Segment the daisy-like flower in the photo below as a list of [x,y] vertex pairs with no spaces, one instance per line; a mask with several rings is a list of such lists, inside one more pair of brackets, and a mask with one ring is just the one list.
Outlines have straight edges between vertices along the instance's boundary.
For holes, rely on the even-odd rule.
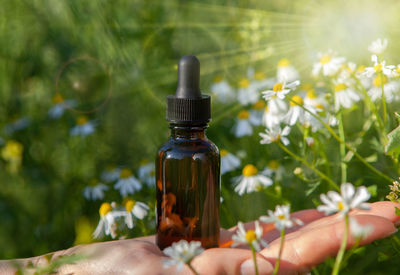
[[250,115],[249,119],[250,123],[256,126],[261,125],[265,107],[265,101],[263,100],[259,100],[254,104],[253,104],[249,113],[250,113]]
[[267,187],[273,184],[273,181],[268,177],[259,173],[258,174],[258,170],[254,165],[250,164],[248,164],[243,168],[242,173],[242,175],[233,179],[234,180],[236,185],[234,190],[240,195],[242,195],[245,193],[251,193],[260,190],[263,186]]
[[89,183],[89,186],[86,186],[83,191],[83,196],[88,200],[102,200],[104,197],[104,192],[108,190],[108,186],[99,182],[98,180],[94,179]]
[[120,173],[119,179],[118,180],[116,184],[114,185],[114,189],[115,189],[119,190],[122,197],[126,197],[127,195],[132,194],[136,191],[139,191],[142,187],[139,181],[134,177],[132,172],[131,170],[127,168],[123,168]]
[[361,240],[366,238],[371,234],[374,229],[374,226],[371,224],[363,225],[359,224],[355,218],[350,217],[349,222],[350,230],[351,234],[354,238],[359,239]]
[[238,168],[241,164],[241,160],[237,157],[231,153],[224,149],[222,149],[220,150],[221,162],[221,175],[234,170]]
[[115,181],[120,178],[119,177],[121,172],[121,169],[113,165],[110,165],[106,167],[106,168],[101,174],[101,180],[105,182],[111,182]]
[[154,162],[150,162],[146,160],[142,160],[140,163],[140,166],[138,170],[138,176],[140,180],[144,182],[149,186],[154,186],[155,184],[155,166]]
[[301,81],[297,80],[290,83],[282,82],[277,83],[273,86],[272,90],[267,90],[262,92],[263,96],[263,98],[267,101],[274,98],[284,99],[287,94],[292,90],[296,89],[300,82]]
[[345,216],[350,210],[357,208],[360,209],[368,210],[370,209],[369,205],[364,202],[368,201],[371,195],[370,194],[365,186],[361,186],[356,189],[354,187],[351,183],[343,183],[341,186],[341,194],[334,191],[329,191],[326,196],[324,193],[320,195],[321,201],[325,204],[318,206],[317,209],[326,213],[326,215],[332,214],[338,212]]
[[255,85],[257,89],[263,89],[269,86],[273,85],[274,81],[273,78],[267,78],[267,75],[262,71],[255,71],[253,67],[252,69],[251,66],[247,71],[247,76],[250,81]]
[[317,95],[314,89],[309,89],[306,94],[305,98],[304,99],[304,105],[306,108],[310,107],[321,110],[321,111],[326,108],[327,104],[326,99],[325,101],[324,95]]
[[19,117],[11,119],[11,122],[7,123],[4,127],[6,134],[10,135],[15,132],[18,131],[22,130],[28,127],[30,123],[30,122],[29,118],[25,117],[17,118]]
[[277,69],[277,80],[281,82],[285,81],[285,80],[289,82],[299,79],[299,74],[295,67],[291,64],[289,60],[285,58],[283,58],[278,62]]
[[359,94],[354,90],[346,84],[341,82],[337,82],[334,89],[335,93],[335,109],[336,111],[340,109],[341,107],[346,108],[350,108],[357,102],[361,99]]
[[280,231],[286,229],[286,228],[290,228],[296,225],[303,225],[302,221],[298,219],[290,217],[290,205],[283,205],[279,206],[280,205],[276,206],[275,211],[268,210],[268,216],[261,216],[259,220],[265,223],[272,223],[274,224],[276,229]]
[[100,220],[92,236],[96,239],[103,237],[105,235],[111,235],[112,238],[115,238],[117,235],[116,231],[117,227],[115,220],[116,217],[113,212],[113,209],[110,203],[105,202],[99,207]]
[[[264,111],[262,119],[262,126],[263,124],[266,128],[270,129],[278,127],[283,120],[285,116],[286,112],[284,113],[275,113],[271,112],[269,107],[267,105],[264,109]],[[283,102],[285,101],[281,101],[285,104],[286,107],[286,103]]]
[[282,179],[284,172],[285,171],[282,165],[276,160],[270,160],[267,165],[267,166],[261,173],[266,176],[270,178],[273,176],[275,176],[275,180],[278,181]]
[[372,53],[378,55],[382,54],[386,49],[388,44],[388,40],[386,39],[380,39],[380,38],[374,41],[368,46],[368,50]]
[[371,77],[375,74],[379,74],[381,73],[387,76],[393,76],[393,71],[395,70],[395,66],[391,65],[386,65],[386,61],[378,62],[378,58],[377,55],[372,55],[371,60],[373,63],[374,61],[374,66],[372,67],[366,67],[364,73],[367,77]]
[[289,111],[288,112],[284,120],[287,124],[292,125],[296,124],[297,120],[301,124],[305,124],[305,110],[300,106],[304,106],[304,102],[303,98],[297,95],[291,98]]
[[163,261],[164,268],[166,268],[177,265],[176,266],[178,272],[182,271],[185,264],[190,265],[191,261],[197,256],[198,256],[205,251],[201,246],[201,242],[195,241],[188,242],[185,240],[181,240],[172,244],[172,246],[168,247],[163,250],[164,254],[171,258]]
[[331,76],[337,73],[345,60],[345,58],[341,57],[335,57],[333,53],[331,52],[330,52],[326,54],[318,53],[318,57],[319,61],[313,65],[312,74],[312,75],[317,76],[322,72],[323,77],[324,76]]
[[236,232],[232,237],[233,242],[232,247],[238,246],[241,245],[248,245],[252,247],[257,251],[261,251],[261,248],[265,248],[269,245],[262,239],[263,231],[262,227],[260,226],[258,221],[256,221],[255,224],[255,230],[250,229],[246,232],[245,230],[242,222],[238,222],[238,224]]
[[250,114],[247,110],[243,110],[241,111],[240,111],[237,117],[237,121],[235,126],[234,127],[234,132],[235,136],[239,138],[245,136],[249,136],[253,134],[253,129],[249,119],[250,118]]
[[129,199],[125,201],[125,207],[127,214],[125,217],[125,222],[128,228],[132,229],[134,225],[133,216],[138,219],[142,220],[148,213],[149,212],[149,208],[145,203],[136,201],[131,199]]
[[70,135],[73,136],[80,136],[84,137],[94,133],[95,129],[95,124],[93,121],[89,121],[89,119],[85,116],[79,116],[76,121],[76,123],[77,125],[73,127],[70,131]]
[[282,129],[279,127],[274,128],[265,130],[265,133],[259,133],[259,134],[262,138],[263,139],[259,142],[262,144],[269,144],[275,142],[280,142],[280,141],[286,146],[290,143],[289,138],[288,140],[287,136],[290,132],[290,126],[286,126]]
[[257,85],[253,83],[252,83],[246,78],[244,78],[239,81],[238,98],[239,103],[243,105],[253,104],[257,102],[260,96]]
[[64,99],[60,93],[56,93],[53,97],[52,99],[53,105],[49,110],[48,113],[49,117],[53,119],[57,119],[61,117],[64,113],[68,106],[70,107],[74,107],[76,105],[74,100],[64,100]]
[[224,80],[222,76],[217,76],[213,79],[213,83],[210,88],[211,92],[215,95],[217,100],[222,103],[229,103],[236,99],[236,95],[234,90],[226,80]]
[[368,90],[368,94],[373,102],[380,100],[382,97],[382,83],[384,87],[384,94],[386,102],[390,103],[399,99],[398,91],[400,87],[399,83],[394,81],[392,81],[388,82],[388,77],[384,75],[379,74],[374,78],[372,82],[372,87]]

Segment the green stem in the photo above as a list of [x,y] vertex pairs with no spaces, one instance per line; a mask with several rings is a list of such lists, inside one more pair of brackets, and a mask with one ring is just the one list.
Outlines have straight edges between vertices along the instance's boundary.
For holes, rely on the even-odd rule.
[[384,89],[384,77],[383,72],[380,72],[380,76],[382,92],[382,97],[383,113],[383,122],[385,126],[387,122],[387,109],[385,96]]
[[322,178],[326,180],[334,189],[339,190],[341,189],[329,178],[329,177],[319,170],[309,163],[303,158],[297,155],[291,151],[280,142],[277,142],[278,145],[288,154],[295,159],[301,162],[312,170]]
[[348,233],[349,229],[349,218],[347,213],[345,216],[345,229],[344,234],[341,245],[340,249],[337,255],[332,273],[332,275],[336,275],[338,274],[340,270],[340,266],[347,246]]
[[347,166],[345,162],[344,161],[346,155],[345,138],[343,120],[342,114],[343,113],[339,112],[339,134],[342,141],[343,139],[344,143],[339,143],[340,145],[341,164],[341,183],[343,183],[347,182]]
[[199,275],[199,274],[193,267],[190,262],[187,264],[189,268],[195,275]]
[[252,256],[254,264],[255,272],[256,275],[259,275],[257,263],[256,256],[256,252],[253,246],[254,245],[250,245],[251,250],[252,252]]
[[[343,143],[345,145],[346,149],[350,151],[366,166],[372,171],[381,177],[392,183],[394,179],[392,179],[381,172],[375,168],[370,164],[360,155],[356,152],[356,150],[342,140],[334,131],[330,126],[323,121],[320,117],[309,110],[302,105],[300,105],[295,102],[298,105],[307,112],[309,113],[319,121],[330,133],[339,143]],[[295,101],[290,100],[293,102]]]
[[281,230],[281,234],[280,247],[278,257],[276,261],[274,270],[273,275],[276,275],[278,273],[279,269],[280,262],[283,251],[284,245],[285,234],[285,230],[283,229]]

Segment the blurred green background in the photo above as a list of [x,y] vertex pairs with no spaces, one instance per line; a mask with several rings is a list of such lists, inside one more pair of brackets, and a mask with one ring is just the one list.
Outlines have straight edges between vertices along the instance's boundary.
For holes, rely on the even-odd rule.
[[[108,165],[124,165],[136,172],[143,160],[153,161],[158,147],[167,140],[169,131],[165,116],[165,96],[175,92],[178,59],[183,55],[195,54],[201,62],[201,87],[206,93],[216,75],[222,75],[235,86],[250,66],[263,71],[269,76],[274,76],[278,59],[289,58],[305,77],[310,77],[311,66],[317,52],[332,49],[354,61],[369,63],[367,47],[372,40],[381,37],[389,38],[389,57],[392,63],[399,63],[400,35],[399,1],[318,1],[314,0],[202,1],[21,1],[2,0],[0,12],[0,125],[3,149],[7,141],[15,140],[23,146],[22,161],[14,171],[3,156],[0,166],[0,258],[27,257],[69,247],[77,243],[90,241],[90,234],[97,224],[100,201],[86,201],[82,195],[83,188],[100,175]],[[224,227],[232,226],[239,220],[245,221],[256,218],[277,203],[290,202],[295,210],[314,207],[319,193],[306,197],[301,181],[292,177],[283,187],[283,195],[277,198],[262,192],[241,197],[234,193],[228,176],[224,176],[222,191],[225,200],[221,209],[221,222]],[[213,102],[213,118],[207,136],[220,147],[234,152],[245,150],[244,162],[266,165],[268,159],[280,160],[290,172],[298,165],[287,159],[277,147],[260,146],[256,151],[253,146],[260,143],[257,135],[242,139],[234,139],[231,130],[239,108],[236,104],[224,105]],[[369,172],[365,172],[359,163],[350,167],[349,180],[355,182],[360,179],[378,184],[378,192],[374,199],[383,199],[388,190],[386,183]],[[52,99],[57,94],[76,103],[60,119],[49,119],[48,112],[53,104]],[[81,114],[97,124],[95,132],[87,137],[73,137],[70,132]],[[137,199],[154,206],[154,190],[146,188],[134,195]],[[133,231],[132,236],[154,232],[151,214],[145,222],[146,229]],[[375,266],[378,271],[378,248],[369,254],[371,265],[357,261],[367,267]],[[110,188],[105,201],[121,200],[117,192]],[[395,179],[397,172],[385,167],[384,159],[380,168]],[[15,125],[21,119],[29,124],[19,129]],[[391,251],[391,241],[386,241],[380,248],[388,246],[387,251]],[[321,187],[320,192],[328,190]]]

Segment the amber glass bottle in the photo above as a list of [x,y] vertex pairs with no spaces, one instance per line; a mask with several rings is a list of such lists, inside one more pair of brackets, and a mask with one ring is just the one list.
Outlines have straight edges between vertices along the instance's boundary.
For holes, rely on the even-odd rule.
[[199,87],[200,65],[198,60],[193,56],[185,56],[180,60],[178,68],[178,86],[176,95],[167,97],[167,119],[170,123],[171,135],[169,141],[160,148],[156,162],[156,205],[157,243],[161,250],[182,239],[189,241],[193,240],[200,241],[204,248],[218,247],[219,241],[219,213],[220,191],[220,157],[218,149],[205,135],[207,124],[210,120],[210,96],[202,95]]

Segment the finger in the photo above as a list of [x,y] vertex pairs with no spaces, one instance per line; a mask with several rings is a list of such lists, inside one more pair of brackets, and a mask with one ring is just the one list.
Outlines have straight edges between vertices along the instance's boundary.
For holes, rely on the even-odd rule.
[[[255,274],[251,251],[242,249],[222,248],[218,248],[216,249],[209,249],[193,260],[193,267],[201,274]],[[273,268],[271,264],[263,256],[259,255],[257,257],[257,263],[259,274],[272,274]]]
[[[286,262],[299,271],[303,272],[316,265],[322,262],[328,257],[335,255],[338,251],[344,234],[344,222],[342,218],[341,220],[331,224],[314,228],[304,232],[295,232],[288,235],[298,235],[294,238],[286,238],[282,255],[283,263]],[[369,215],[355,215],[357,222],[363,225],[370,224],[374,227],[370,235],[361,241],[361,245],[367,244],[375,240],[389,236],[397,231],[393,224],[390,220],[379,216]],[[262,250],[261,254],[271,261],[278,256],[280,243],[279,245],[280,238],[271,243],[270,248]],[[354,244],[354,239],[350,235],[347,245],[348,248]]]
[[357,209],[351,212],[351,214],[364,214],[380,216],[385,218],[397,224],[400,220],[400,216],[395,213],[396,207],[400,209],[400,204],[388,201],[377,201],[379,202],[372,203],[370,204],[371,208],[370,210],[361,210]]

